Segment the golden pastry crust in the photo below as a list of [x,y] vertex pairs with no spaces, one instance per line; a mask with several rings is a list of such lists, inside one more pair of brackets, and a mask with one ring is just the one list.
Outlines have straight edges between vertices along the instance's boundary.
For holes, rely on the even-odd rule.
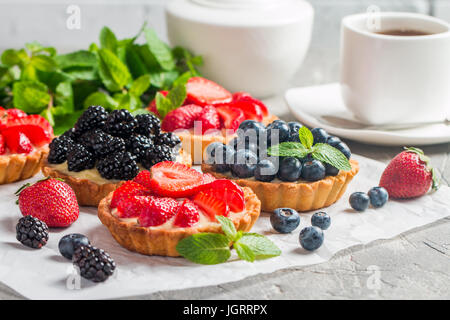
[[[187,228],[179,228],[167,229],[151,227],[141,227],[135,222],[125,221],[113,215],[111,211],[110,205],[113,193],[111,193],[99,203],[98,214],[100,220],[109,230],[112,235],[119,244],[129,250],[148,255],[153,255],[170,256],[174,257],[179,256],[176,247],[179,241],[195,233],[206,232],[222,233],[220,224],[211,222],[204,226]],[[253,191],[249,188],[243,188],[245,200],[245,214],[231,217],[236,229],[246,232],[250,230],[258,218],[261,210],[261,203]]]
[[37,148],[28,154],[20,154],[0,155],[0,184],[5,184],[27,179],[32,177],[39,172],[42,163],[49,151],[48,147],[47,145],[43,147]]
[[[46,176],[63,179],[65,182],[71,186],[75,193],[77,198],[78,204],[82,206],[98,206],[101,200],[113,191],[119,187],[122,181],[110,183],[99,184],[90,180],[77,178],[66,174],[54,169],[47,161],[47,157],[44,158],[42,168],[42,173]],[[190,167],[192,163],[190,155],[180,150],[180,154],[181,158],[180,162]]]
[[[202,135],[197,135],[192,132],[192,130],[184,131],[176,132],[177,136],[181,139],[182,143],[182,147],[186,152],[190,153],[194,164],[201,164],[203,159],[204,151],[208,145],[214,142],[220,142],[226,144],[233,139],[236,135],[229,135],[225,136],[225,130],[222,131],[222,134]],[[269,115],[263,119],[263,123],[266,125],[278,119],[278,117],[274,115]]]
[[340,171],[337,176],[328,176],[321,180],[314,182],[308,182],[304,181],[298,182],[263,182],[252,179],[239,179],[213,171],[212,166],[204,163],[201,168],[204,173],[209,173],[219,179],[224,178],[232,180],[242,187],[249,187],[254,191],[260,200],[262,211],[271,212],[277,208],[286,207],[292,208],[301,212],[320,209],[320,208],[327,207],[339,200],[346,190],[348,184],[359,171],[359,165],[356,160],[352,159],[350,161],[352,169],[348,171]]

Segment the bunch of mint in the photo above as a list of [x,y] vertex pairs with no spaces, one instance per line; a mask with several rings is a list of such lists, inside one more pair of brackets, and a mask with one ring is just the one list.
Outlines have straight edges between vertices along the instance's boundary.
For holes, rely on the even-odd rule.
[[314,138],[311,132],[307,127],[304,126],[299,129],[299,138],[300,142],[285,142],[273,146],[268,149],[268,154],[272,156],[305,158],[309,155],[315,159],[328,164],[340,170],[347,171],[352,169],[351,165],[349,161],[341,151],[326,143],[319,143],[313,144]]
[[[141,108],[150,102],[158,91],[171,89],[174,84],[183,85],[190,77],[199,75],[196,67],[202,65],[202,57],[193,55],[185,49],[180,47],[171,48],[157,37],[156,33],[144,25],[135,37],[119,40],[109,28],[105,27],[100,31],[99,44],[92,43],[87,50],[81,50],[66,54],[58,54],[54,47],[44,47],[37,42],[27,43],[23,49],[7,49],[1,54],[0,73],[0,105],[7,108],[17,108],[32,114],[41,114],[54,126],[55,134],[60,134],[72,126],[84,110],[91,105],[100,105],[110,110],[123,108],[135,113],[146,112]],[[145,39],[145,43],[140,44],[136,41],[142,35]]]
[[185,258],[195,263],[211,265],[226,262],[231,256],[231,247],[235,249],[238,256],[243,260],[252,262],[258,259],[265,259],[281,255],[281,250],[270,240],[264,236],[256,233],[248,233],[240,231],[236,231],[234,224],[230,219],[222,216],[215,216],[220,223],[224,234],[218,233],[197,233],[181,240],[178,244],[176,248],[179,254]]

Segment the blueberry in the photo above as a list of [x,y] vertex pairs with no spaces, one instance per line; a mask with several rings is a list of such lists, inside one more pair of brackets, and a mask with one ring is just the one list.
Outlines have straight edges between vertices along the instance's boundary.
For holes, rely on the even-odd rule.
[[308,161],[303,164],[302,174],[302,178],[308,181],[317,181],[323,179],[325,176],[325,166],[318,160],[313,159],[315,160]]
[[214,142],[210,144],[209,144],[206,149],[205,152],[205,162],[208,164],[213,164],[215,161],[215,151],[217,147],[221,147],[223,144],[219,142]]
[[370,201],[369,197],[366,193],[360,192],[355,192],[350,195],[349,202],[352,208],[357,211],[364,211],[368,208],[369,202]]
[[332,146],[334,146],[341,142],[340,138],[339,138],[335,136],[329,136],[327,139],[326,143]]
[[319,248],[323,243],[324,239],[324,235],[322,229],[319,228],[315,226],[310,226],[312,227],[306,227],[302,229],[299,235],[299,240],[301,245],[304,249],[309,251],[313,251]]
[[347,159],[350,159],[351,155],[351,153],[350,149],[347,145],[347,144],[343,142],[341,142],[331,145],[340,151],[345,155]]
[[206,163],[211,164],[214,170],[218,172],[226,172],[230,170],[230,166],[234,160],[234,156],[235,152],[232,148],[221,143],[216,142],[209,145],[206,150]]
[[300,142],[299,135],[299,131],[302,126],[303,128],[303,125],[297,122],[288,122],[287,124],[289,128],[289,134],[288,141],[293,142]]
[[339,172],[339,169],[338,169],[331,165],[327,163],[324,163],[326,171],[326,175],[332,176],[336,176]]
[[289,208],[277,208],[270,217],[270,221],[272,226],[277,232],[282,233],[289,233],[293,231],[297,228],[300,223],[300,217],[297,211],[293,209]]
[[236,152],[234,158],[234,164],[230,166],[233,174],[240,178],[248,178],[253,176],[255,171],[258,160],[257,156],[251,151],[245,149],[241,149]]
[[329,137],[328,133],[323,129],[321,128],[313,128],[311,131],[312,134],[314,138],[314,144],[319,143],[327,143],[327,140]]
[[317,212],[313,214],[311,218],[311,222],[312,226],[314,226],[318,227],[323,230],[325,230],[329,228],[331,224],[331,219],[329,215],[327,213],[323,212]]
[[300,178],[302,171],[302,165],[299,159],[292,157],[287,157],[282,160],[281,159],[278,175],[279,178],[284,181],[289,181],[291,182],[296,181]]
[[59,252],[60,250],[61,255],[70,260],[72,260],[72,257],[75,250],[78,246],[83,245],[89,245],[90,243],[89,239],[85,236],[81,234],[75,233],[74,234],[70,234],[63,236],[60,240],[58,244]]
[[369,190],[368,195],[370,200],[370,204],[375,208],[377,208],[381,207],[387,202],[389,197],[388,193],[386,189],[382,187],[374,187]]
[[272,181],[276,177],[277,173],[277,169],[273,162],[269,160],[265,159],[259,161],[257,165],[254,173],[255,179],[259,181],[268,182]]
[[288,140],[289,136],[289,126],[284,121],[280,120],[275,120],[275,121],[268,125],[266,135],[267,133],[267,142],[268,146],[276,145],[282,142],[286,142]]
[[265,126],[260,122],[258,122],[254,120],[245,120],[239,125],[239,129],[242,130],[243,133],[245,133],[250,130],[254,130],[257,136],[259,136],[259,134],[265,132]]
[[247,136],[238,136],[231,141],[229,146],[233,148],[234,148],[234,150],[246,149],[251,151],[256,154],[258,153],[258,148],[257,141],[257,137],[251,138]]

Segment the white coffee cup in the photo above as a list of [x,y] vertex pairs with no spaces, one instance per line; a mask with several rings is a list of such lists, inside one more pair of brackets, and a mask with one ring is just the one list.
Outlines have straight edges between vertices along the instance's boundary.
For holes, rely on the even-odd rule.
[[[351,15],[343,18],[341,28],[341,90],[345,104],[358,120],[364,123],[374,125],[396,123],[407,123],[443,121],[450,113],[450,25],[442,20],[421,14],[394,12],[381,12]],[[390,30],[412,30],[421,31],[428,34],[412,36],[379,34]]]

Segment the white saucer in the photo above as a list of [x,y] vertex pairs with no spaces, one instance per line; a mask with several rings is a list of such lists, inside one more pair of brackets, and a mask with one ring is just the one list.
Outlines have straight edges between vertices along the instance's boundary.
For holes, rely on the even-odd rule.
[[340,91],[340,87],[338,83],[333,83],[324,85],[309,87],[293,88],[286,91],[285,95],[285,99],[290,110],[297,119],[304,124],[310,127],[320,127],[332,134],[337,136],[371,144],[391,146],[411,146],[426,145],[450,142],[450,125],[443,124],[431,124],[412,128],[391,130],[371,129],[363,129],[365,125],[358,123],[352,114],[346,108],[342,99]]

